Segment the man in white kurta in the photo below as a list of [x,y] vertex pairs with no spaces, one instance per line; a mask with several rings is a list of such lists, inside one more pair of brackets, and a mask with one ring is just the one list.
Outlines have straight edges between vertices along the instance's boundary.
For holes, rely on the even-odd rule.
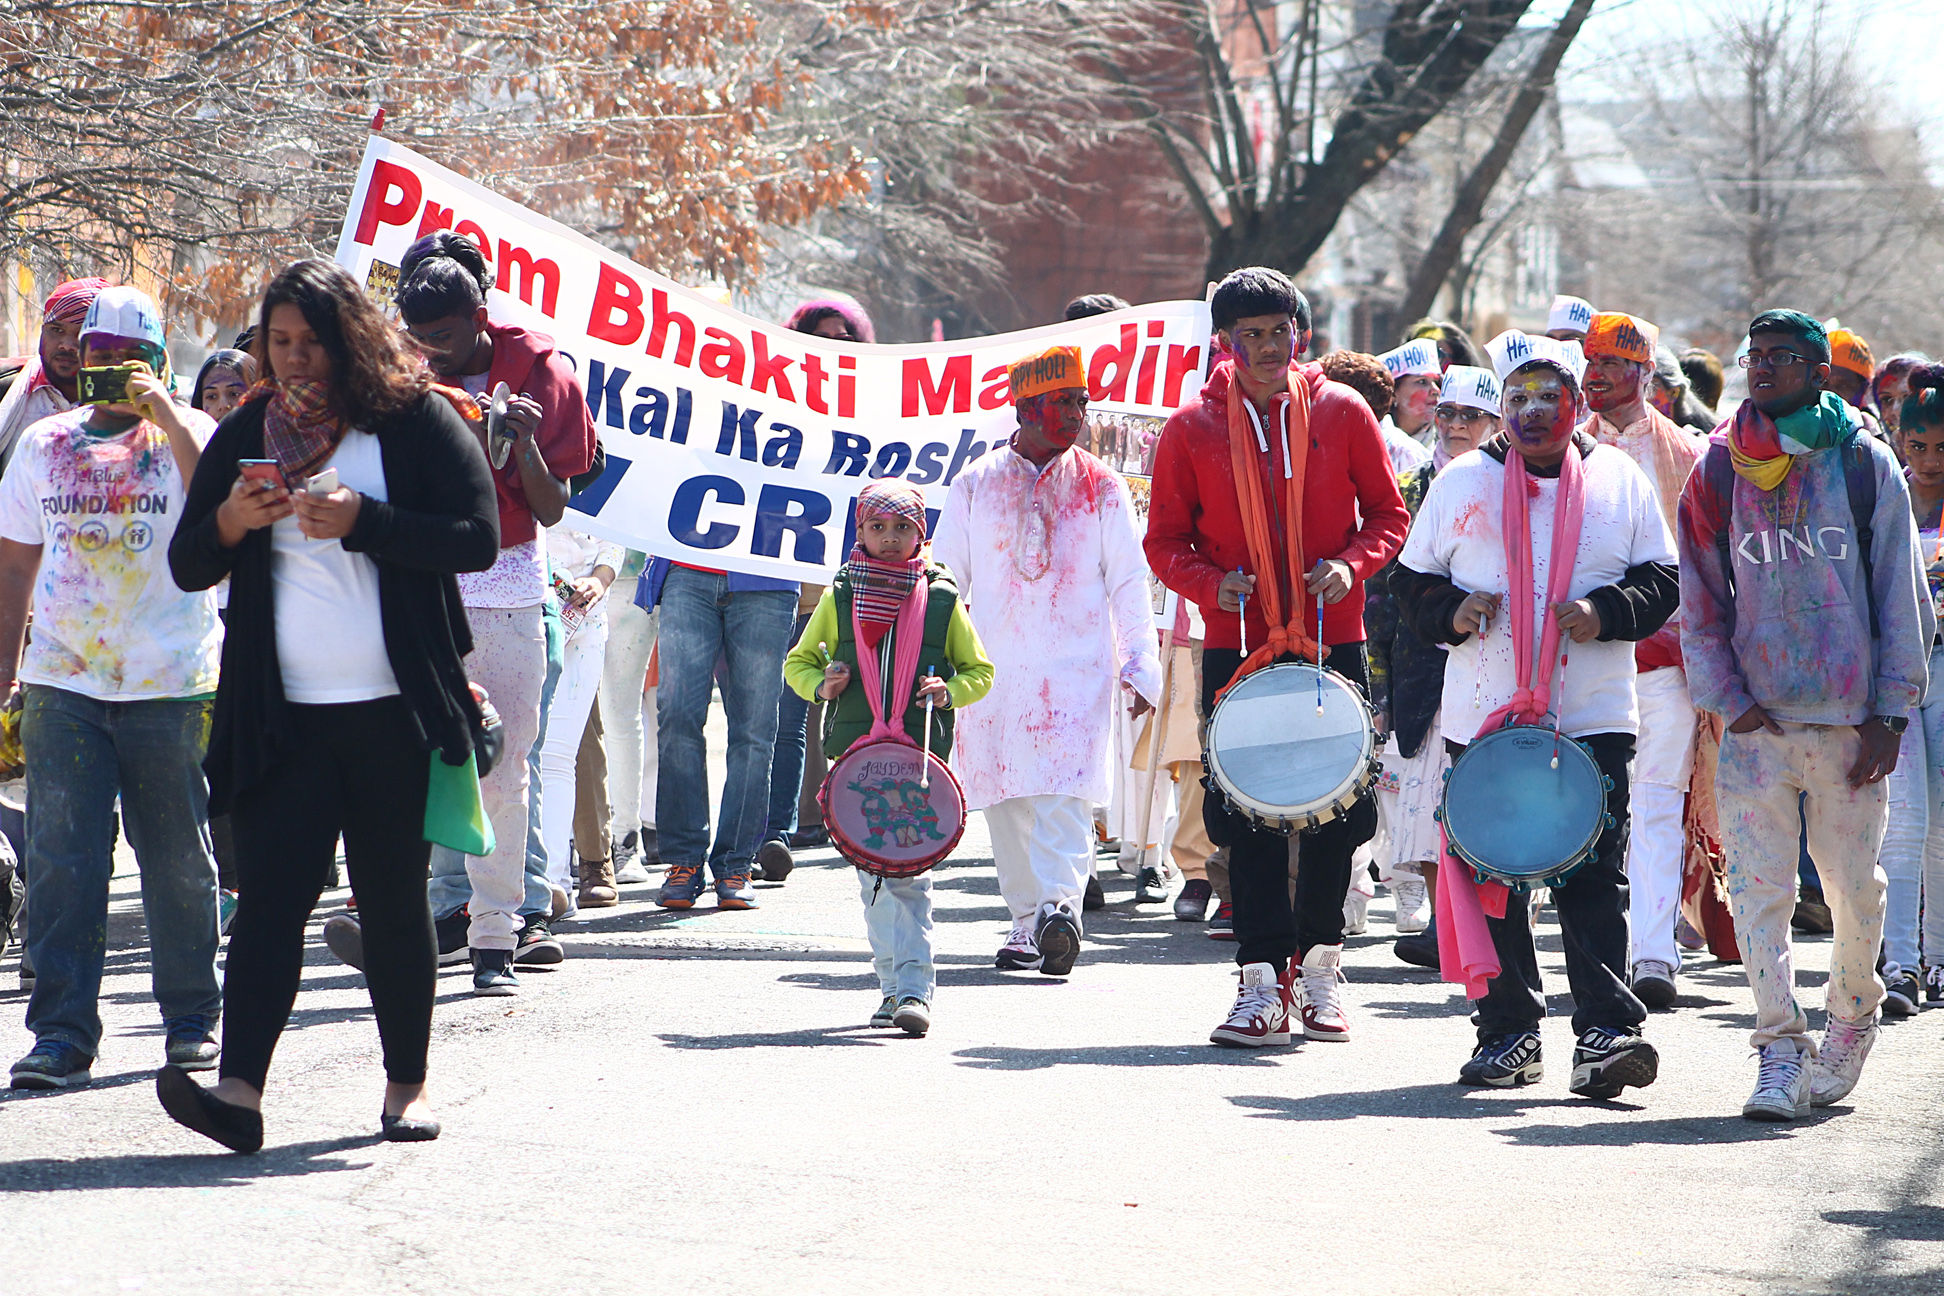
[[[1671,1007],[1677,995],[1675,977],[1681,962],[1675,932],[1686,854],[1685,809],[1693,768],[1698,715],[1690,699],[1680,649],[1680,617],[1678,611],[1658,632],[1635,645],[1639,723],[1631,788],[1632,823],[1626,863],[1629,886],[1631,989],[1648,1009]],[[1605,312],[1592,315],[1582,347],[1587,363],[1585,393],[1593,414],[1583,428],[1599,444],[1615,446],[1632,458],[1652,487],[1672,547],[1679,496],[1707,441],[1659,413],[1646,400],[1659,333],[1655,325],[1625,314]]]
[[1092,808],[1109,800],[1113,709],[1122,696],[1143,710],[1160,694],[1160,676],[1145,560],[1125,480],[1074,443],[1085,420],[1085,377],[1078,347],[1056,347],[1012,367],[1012,389],[1020,427],[1011,440],[960,474],[945,504],[933,546],[934,557],[951,570],[996,671],[992,693],[958,720],[955,762],[970,808],[986,812],[1001,892],[1013,924],[995,962],[1002,968],[1066,975],[1078,954],[1083,893],[1093,858]]
[[58,286],[45,302],[37,350],[0,399],[0,470],[4,470],[23,431],[36,422],[74,407],[81,359],[79,341],[81,325],[98,292],[107,286],[105,279],[91,278],[66,282]]

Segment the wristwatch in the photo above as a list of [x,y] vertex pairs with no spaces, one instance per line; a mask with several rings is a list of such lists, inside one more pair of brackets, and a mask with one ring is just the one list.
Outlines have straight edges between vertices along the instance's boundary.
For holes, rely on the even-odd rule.
[[1909,721],[1908,716],[1899,716],[1877,715],[1876,718],[1884,728],[1894,735],[1901,736],[1907,728]]

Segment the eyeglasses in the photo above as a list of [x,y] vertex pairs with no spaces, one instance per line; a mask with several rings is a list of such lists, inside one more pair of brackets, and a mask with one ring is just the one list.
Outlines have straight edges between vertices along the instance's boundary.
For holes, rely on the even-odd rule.
[[1751,370],[1758,368],[1783,369],[1807,362],[1805,358],[1793,352],[1785,350],[1762,354],[1745,354],[1737,358],[1738,367]]
[[1488,420],[1496,416],[1474,407],[1440,406],[1435,410],[1436,416],[1453,422],[1464,423],[1474,423]]

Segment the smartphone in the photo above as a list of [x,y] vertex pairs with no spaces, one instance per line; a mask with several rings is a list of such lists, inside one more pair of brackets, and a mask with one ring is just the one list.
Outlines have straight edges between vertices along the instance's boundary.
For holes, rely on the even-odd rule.
[[138,362],[131,362],[113,366],[83,367],[79,375],[79,403],[99,405],[125,403],[127,398],[127,383],[129,378],[144,367]]
[[239,464],[240,476],[262,484],[259,489],[271,487],[281,487],[286,485],[283,473],[277,461],[272,459],[240,459]]
[[339,484],[337,469],[327,468],[307,479],[306,489],[309,494],[315,496],[327,495],[336,490]]

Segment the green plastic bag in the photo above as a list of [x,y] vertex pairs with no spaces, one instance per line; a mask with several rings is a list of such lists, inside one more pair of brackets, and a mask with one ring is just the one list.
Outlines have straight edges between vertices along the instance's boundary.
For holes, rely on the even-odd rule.
[[423,836],[425,840],[475,856],[488,856],[495,850],[496,842],[492,826],[484,810],[475,756],[470,755],[462,765],[447,764],[438,750],[431,752]]

